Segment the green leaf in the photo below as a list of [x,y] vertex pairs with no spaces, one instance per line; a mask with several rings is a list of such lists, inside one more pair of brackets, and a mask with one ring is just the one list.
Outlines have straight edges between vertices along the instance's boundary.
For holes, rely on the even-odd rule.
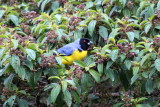
[[106,71],[105,72],[106,76],[108,76],[111,80],[112,82],[115,81],[116,77],[115,75],[117,75],[114,73],[116,72],[109,68],[109,70],[106,65]]
[[15,66],[19,65],[20,67],[20,60],[18,56],[14,55],[11,56],[11,61],[10,61],[13,68],[15,68]]
[[74,81],[73,80],[74,79],[69,80],[64,80],[73,86],[74,87],[76,87],[76,85]]
[[133,68],[133,75],[134,75],[138,74],[139,68],[140,67],[136,66],[134,67]]
[[131,65],[131,60],[127,60],[127,58],[124,63],[128,70],[130,69],[132,64]]
[[79,60],[77,60],[73,62],[74,64],[79,66],[83,68],[84,68],[86,67],[85,63]]
[[33,70],[33,63],[31,61],[27,60],[24,61],[24,65],[25,65],[31,70]]
[[2,18],[5,12],[5,10],[0,10],[0,18]]
[[151,79],[147,79],[147,80],[145,84],[145,88],[148,93],[149,94],[150,94],[154,91],[153,86],[153,81]]
[[144,31],[145,29],[145,33],[149,33],[148,32],[150,29],[152,25],[153,24],[149,23],[145,26]]
[[61,81],[62,87],[63,94],[67,89],[67,85],[69,84],[65,81]]
[[155,62],[155,67],[159,72],[160,70],[160,59],[156,59]]
[[135,74],[131,79],[131,84],[132,84],[138,79],[139,75],[137,74]]
[[91,20],[93,21],[90,21],[88,25],[88,29],[90,36],[92,36],[95,28],[96,24],[97,21],[95,20]]
[[128,32],[126,33],[128,37],[131,42],[133,41],[135,36],[134,33],[135,32]]
[[47,4],[48,3],[52,0],[44,0],[41,5],[41,7],[42,13],[44,11],[45,7]]
[[89,72],[96,81],[97,82],[99,83],[100,81],[100,74],[94,70],[90,69]]
[[55,103],[56,100],[60,92],[61,88],[59,84],[56,84],[55,87],[54,86],[51,92],[51,102]]
[[15,50],[18,46],[18,40],[12,39],[11,40],[13,44]]
[[17,27],[19,23],[18,18],[16,15],[12,14],[11,14],[7,17],[9,17],[9,20],[10,18],[12,22],[13,22]]
[[15,69],[16,73],[18,73],[18,76],[22,78],[24,81],[24,79],[26,75],[26,69],[25,71],[24,67],[20,66]]
[[34,61],[36,58],[36,54],[34,50],[30,49],[26,49],[26,51],[29,57],[31,57]]
[[61,80],[61,78],[57,76],[52,76],[47,79],[56,79]]
[[4,81],[4,83],[5,87],[6,87],[10,89],[12,84],[12,81],[14,77],[14,74],[13,73],[9,75]]
[[[10,107],[13,107],[14,101],[15,103],[16,96],[14,95],[10,97],[7,101],[7,103],[8,103]],[[7,107],[7,106],[6,105],[6,107]]]
[[140,62],[140,65],[143,66],[144,62],[153,54],[151,53],[149,53],[145,55]]
[[71,91],[71,93],[73,97],[74,100],[79,103],[80,102],[80,98],[78,94],[74,91]]
[[115,51],[114,49],[111,53],[111,57],[112,61],[116,61],[116,60],[118,57],[118,52],[119,52],[117,48]]
[[119,32],[120,28],[115,28],[117,29],[113,29],[111,33],[109,34],[109,38],[112,38],[110,37],[115,38],[115,35],[116,37],[119,33],[118,30]]
[[62,62],[62,57],[55,57],[55,58],[59,65],[60,64],[61,66]]
[[19,107],[29,107],[28,102],[26,100],[22,99],[18,99],[18,103]]
[[66,103],[68,107],[71,107],[72,101],[71,93],[67,90],[66,90],[63,92],[64,96],[64,100]]
[[107,28],[103,26],[99,26],[99,32],[100,36],[104,38],[105,39],[109,38],[108,37],[108,32]]
[[103,63],[98,63],[98,64],[97,68],[99,73],[102,74],[103,72],[103,67],[104,69]]

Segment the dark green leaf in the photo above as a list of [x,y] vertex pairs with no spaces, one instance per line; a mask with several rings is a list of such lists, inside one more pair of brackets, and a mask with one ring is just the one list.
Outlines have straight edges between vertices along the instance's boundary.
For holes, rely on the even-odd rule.
[[79,60],[75,60],[77,61],[74,61],[74,64],[79,66],[83,68],[86,67],[85,63]]
[[114,49],[111,53],[111,57],[112,61],[116,61],[116,60],[118,57],[118,52],[119,52],[117,48],[115,51]]
[[150,94],[153,92],[153,81],[151,79],[147,79],[146,83],[145,84],[145,88],[149,95]]
[[128,70],[131,68],[131,60],[125,60],[125,62],[124,63]]
[[95,20],[91,20],[93,21],[90,21],[88,25],[88,29],[90,36],[92,36],[95,28],[96,24],[97,21]]
[[149,53],[145,55],[140,62],[140,65],[143,66],[143,65],[148,58],[149,60],[149,58],[152,54],[153,53]]
[[54,86],[51,92],[51,102],[53,102],[53,104],[56,100],[58,95],[59,95],[61,88],[59,84],[56,84],[55,88]]
[[19,20],[18,22],[18,17],[16,15],[12,14],[11,14],[7,17],[9,17],[9,20],[10,18],[12,22],[17,26],[18,26]]
[[5,10],[0,10],[0,18],[2,18],[5,12]]
[[159,72],[160,70],[160,59],[156,59],[155,62],[155,67]]
[[6,87],[8,87],[10,90],[12,83],[12,81],[14,77],[14,74],[10,74],[4,81],[5,88]]
[[36,54],[34,50],[30,49],[26,49],[26,51],[29,57],[30,56],[34,61],[36,57]]
[[71,93],[67,90],[66,89],[63,93],[64,95],[64,99],[68,107],[71,107],[72,101]]
[[18,103],[19,107],[29,107],[28,102],[26,100],[22,99],[18,99]]
[[149,23],[145,26],[144,31],[145,29],[145,33],[149,33],[148,32],[150,29],[152,25],[153,24]]
[[135,36],[134,33],[135,32],[128,32],[126,33],[128,37],[131,42],[133,41]]
[[94,70],[90,69],[89,72],[93,77],[96,81],[97,82],[99,83],[100,81],[100,74]]
[[109,38],[108,37],[108,32],[107,28],[103,26],[99,26],[99,32],[100,36],[101,36],[105,39]]
[[139,75],[137,74],[135,74],[131,79],[131,84],[132,84],[138,79]]
[[97,68],[99,73],[102,74],[103,72],[103,67],[104,69],[103,63],[98,63],[98,64]]

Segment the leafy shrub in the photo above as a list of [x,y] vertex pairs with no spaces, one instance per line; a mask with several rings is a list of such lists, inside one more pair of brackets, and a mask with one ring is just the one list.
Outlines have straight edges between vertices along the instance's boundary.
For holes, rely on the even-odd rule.
[[[145,106],[158,106],[158,102],[160,85],[160,80],[159,76],[160,68],[160,37],[159,33],[160,27],[160,1],[146,0],[94,0],[83,0],[79,1],[73,0],[38,0],[29,2],[25,1],[21,2],[14,0],[11,3],[2,1],[0,12],[1,23],[0,24],[0,86],[1,84],[0,91],[0,102],[4,106],[46,106],[61,106],[65,105],[70,106],[112,106],[116,107],[121,106]],[[53,55],[56,49],[81,37],[89,38],[94,42],[95,46],[89,53],[89,55],[82,61],[75,61],[71,68],[62,64],[60,56]],[[56,58],[58,63],[54,63]]]

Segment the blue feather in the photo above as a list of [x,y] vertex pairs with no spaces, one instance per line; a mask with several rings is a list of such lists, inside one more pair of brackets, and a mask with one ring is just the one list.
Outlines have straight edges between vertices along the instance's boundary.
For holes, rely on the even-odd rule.
[[74,42],[68,44],[58,49],[57,52],[60,54],[62,54],[62,56],[68,56],[72,54],[75,50],[82,50],[82,49],[79,43],[80,39],[79,39]]

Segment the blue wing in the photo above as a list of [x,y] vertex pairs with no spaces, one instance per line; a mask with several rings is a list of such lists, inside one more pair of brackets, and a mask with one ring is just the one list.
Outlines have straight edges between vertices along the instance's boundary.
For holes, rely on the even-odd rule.
[[62,56],[68,56],[72,54],[76,49],[76,48],[73,43],[69,43],[71,44],[68,44],[58,49],[57,52],[60,54],[62,54]]

